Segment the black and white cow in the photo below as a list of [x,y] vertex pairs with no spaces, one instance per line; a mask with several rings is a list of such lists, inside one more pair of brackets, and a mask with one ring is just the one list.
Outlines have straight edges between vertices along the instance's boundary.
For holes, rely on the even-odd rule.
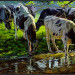
[[[52,15],[57,16],[60,17],[58,16],[65,18],[66,16],[65,15],[66,13],[63,8],[62,10],[60,9],[56,10],[58,9],[46,8],[48,9],[43,10],[40,14],[39,18],[36,24],[36,29],[39,30],[39,27],[42,25],[44,25],[44,18],[47,16]],[[62,11],[62,12],[61,13],[61,11]]]
[[[31,14],[34,16],[35,19],[36,14],[36,12],[35,14],[36,10],[35,6],[31,5],[27,5],[23,4],[24,6],[28,8],[28,10],[30,13]],[[16,4],[13,4],[9,5],[4,5],[9,8],[11,12],[11,18],[13,18],[13,9],[15,5]]]
[[74,12],[75,12],[75,8],[60,8],[56,9],[52,8],[48,8],[42,11],[36,24],[36,29],[39,30],[39,27],[42,25],[44,25],[44,18],[47,16],[52,15],[63,18],[66,18],[73,21],[74,23],[75,21],[74,22],[75,17]]
[[29,50],[29,54],[32,54],[33,49],[34,50],[36,43],[36,31],[35,20],[33,16],[32,16],[28,10],[29,9],[22,4],[20,3],[14,6],[14,13],[13,11],[14,18],[15,32],[15,38],[17,38],[17,28],[18,28],[24,32],[24,35],[28,42]]
[[[67,59],[69,45],[72,43],[75,44],[75,23],[72,21],[66,19],[53,16],[47,16],[46,18],[45,16],[44,23],[46,31],[46,39],[48,47],[48,51],[49,49],[51,52],[50,41],[51,38],[52,42],[53,46],[57,49],[55,50],[58,51],[58,49],[55,43],[55,39],[62,39],[62,41],[64,45],[65,55]],[[50,36],[51,34],[51,37]]]
[[9,8],[8,8],[4,5],[0,7],[0,23],[4,22],[5,23],[5,27],[8,29],[11,29],[10,22],[9,17],[10,19],[11,12]]
[[[8,29],[11,29],[11,23],[13,20],[13,9],[15,4],[11,4],[9,5],[4,5],[0,7],[0,23],[4,22],[5,23],[5,27]],[[33,6],[29,5],[23,5],[28,8],[28,10],[34,17],[35,19],[35,17],[36,13],[35,15],[36,8],[32,5]]]

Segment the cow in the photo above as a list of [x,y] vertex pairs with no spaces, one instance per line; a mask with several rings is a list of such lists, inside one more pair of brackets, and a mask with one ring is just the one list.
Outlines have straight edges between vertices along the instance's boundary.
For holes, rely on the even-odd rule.
[[36,38],[36,29],[35,20],[33,16],[32,16],[28,10],[28,8],[23,5],[24,4],[19,3],[18,4],[14,6],[13,15],[14,15],[14,19],[15,31],[15,37],[17,40],[17,30],[18,28],[23,31],[25,35],[24,34],[25,38],[26,40],[27,38],[29,49],[29,54],[32,55],[32,54],[35,49],[36,41],[37,41]]
[[7,29],[11,29],[10,20],[9,20],[11,13],[10,9],[8,8],[4,5],[3,4],[0,8],[0,23],[4,22],[5,26]]
[[[31,5],[27,5],[23,4],[26,8],[27,7],[29,12],[31,13],[34,18],[35,18],[36,14],[36,12],[35,14],[36,10],[35,6]],[[13,18],[13,9],[15,4],[10,4],[12,5],[4,5],[9,8],[11,12],[11,18]]]
[[[28,8],[29,13],[35,18],[36,14],[35,15],[36,10],[35,6],[31,5],[27,5],[23,4],[24,6]],[[11,22],[9,23],[14,22],[13,19],[14,21],[13,16],[13,11],[15,4],[10,4],[12,5],[5,5],[6,7],[10,9],[11,13],[10,20]],[[23,32],[23,38],[25,38],[24,34],[25,35]]]
[[[13,9],[15,4],[12,4],[8,5],[2,5],[0,8],[0,23],[4,22],[5,24],[6,29],[11,29],[11,22],[13,22]],[[36,8],[32,5],[25,5],[24,3],[24,6],[28,8],[28,10],[32,15],[32,17],[33,15],[35,19],[36,13],[35,15]]]
[[72,13],[72,9],[74,12],[73,8],[56,8],[58,9],[52,8],[48,8],[46,9],[45,9],[42,11],[36,24],[36,29],[39,30],[39,27],[42,25],[44,25],[44,18],[49,15],[52,15],[63,18],[66,18],[70,20],[74,21],[74,17],[75,19],[74,14],[70,13],[71,11]]
[[68,55],[68,50],[70,43],[74,43],[71,45],[74,45],[75,43],[75,23],[73,21],[62,18],[61,18],[54,16],[46,16],[44,20],[44,22],[46,33],[46,39],[48,47],[48,50],[51,51],[50,42],[50,38],[52,41],[53,46],[57,49],[55,50],[58,51],[58,49],[55,43],[55,39],[61,39],[64,45],[65,55],[66,60]]
[[70,12],[69,10],[67,17],[68,15],[69,19],[73,21],[74,23],[75,21],[75,8],[70,8]]

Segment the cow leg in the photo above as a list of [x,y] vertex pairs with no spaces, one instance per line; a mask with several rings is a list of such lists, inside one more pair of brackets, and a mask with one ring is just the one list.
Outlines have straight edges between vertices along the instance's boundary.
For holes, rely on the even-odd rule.
[[50,38],[49,31],[50,30],[46,29],[46,39],[49,52],[52,52],[50,45]]
[[32,55],[32,52],[31,54],[32,50],[31,45],[31,41],[29,39],[28,43],[29,51],[29,55]]
[[65,55],[65,65],[68,65],[68,49],[67,40],[67,36],[64,36],[62,39],[64,45]]
[[23,37],[26,41],[25,33],[24,31],[23,33]]
[[6,23],[4,20],[5,28],[5,30],[7,30]]
[[5,26],[5,30],[7,30],[7,23],[4,21]]
[[53,37],[51,37],[52,43],[56,51],[58,51],[58,49],[56,45],[55,40]]
[[67,54],[69,49],[69,44],[67,44]]
[[29,55],[32,55],[32,47],[30,39],[30,37],[31,36],[27,35],[28,45],[28,49],[29,47],[28,52],[29,50]]
[[17,28],[15,24],[15,39],[17,40],[18,39],[17,34]]

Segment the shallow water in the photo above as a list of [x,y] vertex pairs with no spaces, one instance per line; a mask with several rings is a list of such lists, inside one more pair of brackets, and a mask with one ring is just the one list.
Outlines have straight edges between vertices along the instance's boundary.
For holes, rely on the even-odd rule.
[[68,62],[68,64],[69,64],[66,68],[65,63],[64,57],[60,58],[57,58],[51,57],[48,59],[44,58],[46,59],[41,59],[39,60],[32,57],[25,58],[21,59],[17,59],[5,61],[3,61],[1,62],[0,60],[0,74],[5,73],[14,73],[29,74],[47,74],[62,73],[75,73],[75,57],[71,56],[70,55]]

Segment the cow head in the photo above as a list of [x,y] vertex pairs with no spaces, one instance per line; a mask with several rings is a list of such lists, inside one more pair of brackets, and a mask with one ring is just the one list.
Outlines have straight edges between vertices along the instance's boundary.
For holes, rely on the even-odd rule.
[[42,24],[43,26],[44,24],[43,20],[39,20],[36,24],[36,26],[37,32]]
[[14,6],[13,11],[13,15],[19,16],[23,14],[27,15],[29,13],[28,8],[23,5],[24,4],[19,3],[18,4]]
[[43,25],[44,25],[44,18],[49,15],[52,15],[52,9],[51,11],[48,7],[47,9],[43,10],[40,14],[39,18],[36,24],[36,29],[39,30],[40,26]]
[[29,11],[32,15],[32,17],[33,15],[35,19],[36,13],[35,15],[36,10],[35,6],[31,5],[23,5],[27,7]]
[[31,6],[31,13],[35,18],[36,14],[35,11],[36,13],[36,8],[33,6]]
[[31,48],[32,52],[31,50],[32,53],[35,49],[37,45],[38,41],[36,39],[36,28],[31,24],[28,28],[27,33],[29,41],[31,41]]
[[16,6],[18,7],[14,7],[13,11],[14,12],[12,13],[16,15],[20,13],[20,6]]
[[71,8],[68,14],[68,15],[72,15],[75,16],[75,8]]

